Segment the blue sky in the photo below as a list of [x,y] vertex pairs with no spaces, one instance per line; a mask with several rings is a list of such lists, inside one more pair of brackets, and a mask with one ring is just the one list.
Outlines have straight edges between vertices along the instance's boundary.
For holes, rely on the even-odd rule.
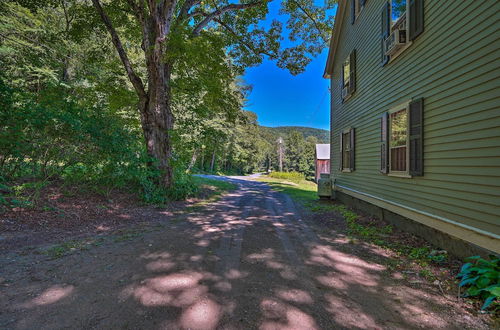
[[[246,84],[252,85],[252,90],[248,97],[248,101],[245,109],[256,113],[260,124],[266,126],[305,126],[329,129],[329,98],[328,91],[329,81],[322,77],[328,52],[326,48],[321,55],[314,59],[307,67],[304,73],[296,76],[291,75],[288,71],[278,68],[273,61],[265,60],[261,65],[247,69],[244,77]],[[269,20],[277,16],[277,8],[270,7]],[[288,45],[284,40],[284,46]]]

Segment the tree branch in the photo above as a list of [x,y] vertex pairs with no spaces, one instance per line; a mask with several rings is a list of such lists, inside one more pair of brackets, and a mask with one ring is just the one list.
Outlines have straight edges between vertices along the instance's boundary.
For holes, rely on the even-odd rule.
[[260,56],[261,55],[266,55],[270,57],[268,58],[275,59],[276,59],[276,56],[267,52],[260,50],[258,50],[252,45],[246,41],[245,41],[243,37],[238,35],[231,27],[219,19],[214,17],[214,21],[221,25],[223,27],[230,33],[235,37],[237,38],[240,43],[246,47],[255,54]]
[[127,0],[127,2],[132,10],[140,25],[144,24],[144,7],[142,1],[143,0],[139,0],[139,2],[136,2],[136,0]]
[[120,39],[109,18],[103,9],[99,1],[100,0],[92,0],[93,4],[100,16],[112,38],[112,41],[115,47],[124,66],[128,76],[136,92],[141,99],[147,96],[143,83],[139,76],[134,71]]
[[210,13],[194,28],[193,33],[195,36],[199,35],[203,28],[204,28],[212,21],[217,17],[229,11],[240,10],[258,6],[262,4],[267,1],[259,1],[243,4],[230,4],[225,6]]
[[188,13],[186,17],[184,18],[190,18],[198,16],[207,16],[207,14],[200,10],[195,10],[195,11]]
[[172,24],[173,15],[177,2],[177,0],[170,0],[167,5],[165,3],[162,11],[163,27],[161,38],[165,39],[168,34],[170,33],[170,29]]
[[326,43],[329,41],[327,40],[325,40],[323,36],[323,32],[320,28],[317,22],[304,7],[302,7],[300,3],[298,1],[292,0],[297,6],[312,22],[319,33],[320,36],[322,40]]
[[179,15],[179,19],[182,20],[186,18],[192,17],[193,16],[189,14],[189,10],[194,6],[200,3],[202,1],[200,0],[186,0],[181,8]]

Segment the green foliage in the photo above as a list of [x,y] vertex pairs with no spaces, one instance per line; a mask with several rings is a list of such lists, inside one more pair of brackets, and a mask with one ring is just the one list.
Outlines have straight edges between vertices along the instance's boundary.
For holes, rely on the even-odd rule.
[[288,180],[294,182],[299,182],[305,180],[305,177],[303,173],[295,172],[271,172],[268,177],[279,179]]
[[462,279],[458,286],[467,288],[464,294],[467,297],[476,297],[483,300],[484,302],[481,308],[483,310],[490,308],[497,310],[499,309],[500,285],[500,258],[492,255],[488,261],[478,256],[470,257],[466,259],[468,262],[463,265],[458,276],[456,277]]
[[[273,134],[258,125],[256,114],[242,110],[248,88],[239,80],[245,68],[262,62],[264,53],[294,74],[303,71],[309,60],[324,48],[333,22],[331,18],[334,1],[328,1],[324,7],[309,3],[283,3],[283,13],[290,15],[288,25],[291,39],[296,44],[287,49],[281,47],[282,23],[276,21],[262,29],[259,23],[268,13],[267,3],[241,11],[226,12],[194,38],[192,28],[204,18],[197,14],[187,21],[178,21],[179,15],[175,12],[165,60],[173,63],[171,101],[175,122],[172,137],[175,186],[168,190],[160,187],[160,174],[154,169],[155,160],[146,155],[140,118],[137,112],[138,98],[130,83],[107,32],[90,1],[23,0],[2,2],[0,14],[0,172],[6,181],[0,184],[18,189],[0,193],[0,204],[3,208],[17,206],[27,207],[36,203],[44,187],[53,183],[84,188],[108,195],[118,188],[131,190],[140,194],[145,202],[159,204],[196,195],[198,186],[186,172],[194,171],[236,173],[241,174],[277,168],[276,146]],[[127,1],[103,1],[104,8],[118,32],[134,70],[143,81],[147,81],[147,70],[142,47],[142,29],[131,12]],[[311,176],[314,141],[295,135],[289,139],[286,168]],[[227,2],[196,2],[192,11],[210,12]],[[296,128],[308,136],[318,133],[304,128]]]
[[211,179],[203,177],[195,176],[197,177],[193,177],[193,181],[199,189],[209,189],[212,195],[220,195],[226,192],[234,190],[237,188],[237,185],[231,182],[215,179]]
[[273,190],[285,193],[292,197],[293,199],[301,202],[305,204],[306,206],[313,202],[318,200],[317,189],[317,185],[314,183],[309,181],[303,180],[292,182],[287,182],[291,180],[285,179],[281,179],[273,178],[268,176],[259,179],[259,181],[267,182],[273,189]]
[[122,185],[126,182],[119,182],[119,178],[134,176],[131,172],[140,162],[144,161],[138,136],[130,130],[124,120],[105,108],[87,108],[63,97],[66,93],[65,88],[54,86],[42,91],[35,97],[7,87],[0,77],[0,94],[8,94],[6,99],[11,101],[0,109],[0,168],[6,176],[12,178],[26,176],[46,178],[56,176],[67,179],[69,183],[98,181],[104,184]]
[[420,247],[416,248],[413,248],[409,251],[408,255],[411,259],[418,260],[427,260],[436,263],[442,263],[446,261],[447,259],[447,255],[444,251],[432,250],[431,248],[427,247]]
[[43,251],[43,253],[47,255],[53,259],[57,259],[67,255],[74,251],[79,250],[84,250],[88,248],[88,242],[82,241],[71,240],[71,241],[64,242],[60,244],[55,245]]
[[307,178],[312,178],[314,175],[314,151],[317,140],[305,140],[302,134],[294,130],[293,129],[285,139],[285,168],[289,171],[294,171],[304,173]]
[[189,197],[195,196],[199,189],[194,180],[192,176],[186,173],[184,169],[179,166],[174,167],[175,171],[174,177],[175,183],[172,188],[166,191],[166,196],[168,200],[183,200]]

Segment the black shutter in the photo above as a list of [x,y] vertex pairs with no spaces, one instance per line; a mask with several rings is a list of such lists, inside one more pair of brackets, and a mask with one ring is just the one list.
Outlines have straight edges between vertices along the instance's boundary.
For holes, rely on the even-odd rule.
[[410,0],[410,13],[409,40],[413,40],[417,37],[423,32],[424,28],[424,0]]
[[415,176],[423,176],[423,99],[421,98],[410,103],[409,108],[409,145],[410,167],[409,171],[410,175]]
[[353,171],[354,171],[355,167],[355,129],[351,127],[350,132],[350,170]]
[[381,130],[380,134],[381,139],[380,148],[380,171],[385,174],[389,173],[388,172],[388,114],[384,113],[381,118]]
[[381,64],[383,65],[387,64],[389,60],[389,56],[385,55],[385,49],[384,45],[385,43],[385,39],[389,36],[390,30],[390,3],[386,2],[383,7],[381,13],[381,32],[380,36],[381,42],[380,40],[381,46]]
[[344,82],[343,71],[344,66],[342,66],[342,78],[340,82],[341,83],[340,90],[341,99],[342,105],[345,101],[345,99],[342,95],[343,90],[344,86]]
[[351,94],[355,92],[356,88],[356,50],[353,50],[350,55],[350,65],[349,84],[349,94]]
[[339,162],[340,162],[339,166],[339,170],[342,171],[343,167],[343,134],[344,133],[340,132],[340,141],[339,139],[340,145],[340,153]]
[[342,63],[341,81],[341,92],[345,85],[345,81],[344,72],[345,63],[346,62]]
[[354,24],[355,20],[356,16],[355,18],[355,1],[358,1],[356,0],[352,0],[350,1],[351,5],[351,24]]

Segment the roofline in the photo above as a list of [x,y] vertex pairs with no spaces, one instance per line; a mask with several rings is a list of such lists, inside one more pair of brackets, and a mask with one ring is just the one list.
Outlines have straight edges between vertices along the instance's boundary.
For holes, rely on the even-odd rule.
[[337,11],[335,16],[334,25],[330,42],[329,51],[327,59],[326,66],[324,71],[323,78],[327,79],[330,78],[333,72],[333,64],[334,54],[336,50],[337,43],[340,33],[342,22],[345,12],[347,0],[338,0],[338,6]]

